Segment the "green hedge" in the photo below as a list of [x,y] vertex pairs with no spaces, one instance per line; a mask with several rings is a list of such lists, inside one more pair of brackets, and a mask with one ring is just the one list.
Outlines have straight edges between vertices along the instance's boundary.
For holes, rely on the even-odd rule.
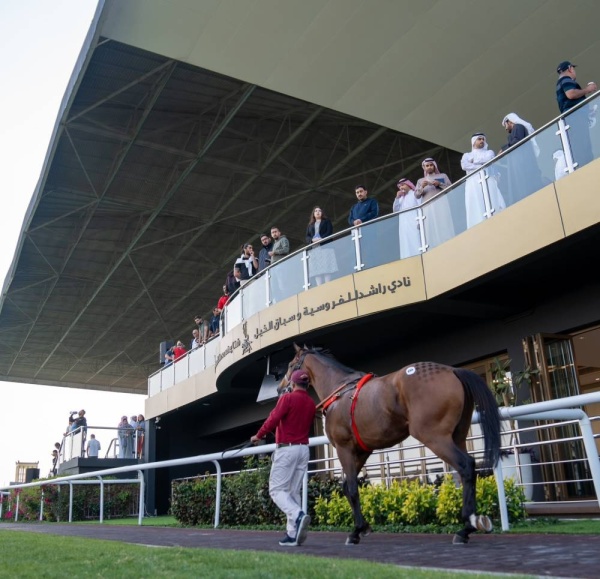
[[[44,495],[43,520],[52,522],[59,521],[67,521],[69,513],[69,485],[61,485],[60,493],[57,485],[46,484],[41,487],[29,487],[12,491],[10,499],[4,496],[2,519],[6,521],[14,520],[14,510],[16,506],[16,496],[19,492],[19,506],[18,521],[39,521],[42,490]],[[139,486],[134,484],[104,484],[104,518],[122,518],[138,513]],[[73,521],[79,520],[98,519],[100,510],[100,485],[75,485],[73,487]],[[99,481],[95,478],[90,480]]]
[[[459,524],[462,501],[462,487],[457,487],[451,475],[447,475],[436,485],[425,485],[417,481],[392,482],[390,488],[361,482],[360,498],[364,516],[371,524],[390,527],[435,525],[444,526]],[[271,500],[268,491],[270,460],[249,457],[241,474],[223,477],[220,524],[226,526],[247,526],[280,525],[284,522],[284,517]],[[182,525],[211,525],[214,521],[214,503],[216,492],[216,480],[213,476],[173,483],[171,512]],[[308,490],[309,513],[315,524],[324,527],[347,528],[353,525],[352,512],[347,500],[343,495],[339,481],[310,478]],[[494,477],[478,478],[476,493],[478,514],[499,518],[498,500]],[[511,479],[504,482],[510,519],[514,521],[525,516],[523,504],[525,500],[524,491]]]

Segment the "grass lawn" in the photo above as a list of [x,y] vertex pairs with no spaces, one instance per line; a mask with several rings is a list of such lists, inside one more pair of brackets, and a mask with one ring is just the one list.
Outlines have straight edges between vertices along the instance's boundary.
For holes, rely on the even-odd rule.
[[518,534],[536,533],[545,534],[600,534],[600,519],[574,519],[570,520],[560,519],[533,519],[528,521],[511,526],[510,532]]
[[[351,577],[355,579],[396,579],[457,578],[465,576],[464,572],[450,572],[397,567],[364,561],[328,559],[302,555],[206,549],[196,549],[173,547],[150,547],[85,538],[52,536],[13,530],[6,524],[0,531],[0,578],[28,578],[32,577],[55,578],[73,577],[82,578],[134,578],[145,577],[198,578],[289,578],[329,579],[333,577]],[[469,574],[469,579],[498,577],[499,574]],[[509,575],[513,579],[525,576]]]

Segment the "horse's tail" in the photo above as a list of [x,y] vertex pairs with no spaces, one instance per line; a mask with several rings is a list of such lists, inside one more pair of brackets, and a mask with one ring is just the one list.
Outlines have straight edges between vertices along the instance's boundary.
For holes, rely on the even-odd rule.
[[485,450],[484,455],[484,468],[492,468],[496,466],[500,457],[501,433],[500,418],[496,401],[491,391],[485,382],[475,373],[469,370],[463,369],[454,369],[454,373],[461,382],[466,391],[473,399],[480,416],[480,422],[483,433]]

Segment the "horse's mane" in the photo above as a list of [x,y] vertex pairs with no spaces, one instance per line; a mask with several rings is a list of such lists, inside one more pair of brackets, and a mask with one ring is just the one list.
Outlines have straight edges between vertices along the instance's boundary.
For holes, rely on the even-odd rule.
[[336,359],[329,349],[324,348],[320,347],[306,347],[305,345],[305,350],[309,353],[324,357],[328,359],[332,365],[341,370],[348,373],[354,373],[358,371],[349,367],[343,364]]

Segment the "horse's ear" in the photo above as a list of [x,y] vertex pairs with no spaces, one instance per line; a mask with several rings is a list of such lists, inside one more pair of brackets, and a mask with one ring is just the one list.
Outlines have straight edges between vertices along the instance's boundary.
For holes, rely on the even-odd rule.
[[296,353],[299,353],[302,349],[303,348],[299,347],[295,342],[293,345]]

